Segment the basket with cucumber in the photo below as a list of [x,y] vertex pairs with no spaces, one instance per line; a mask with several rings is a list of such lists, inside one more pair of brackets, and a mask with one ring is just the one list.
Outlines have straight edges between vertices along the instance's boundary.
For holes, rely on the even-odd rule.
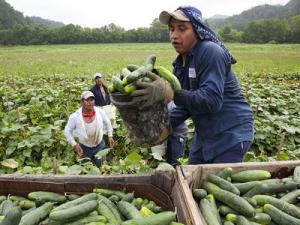
[[141,147],[149,147],[160,144],[167,138],[171,131],[171,127],[167,107],[163,101],[155,103],[147,108],[139,109],[138,105],[134,104],[130,95],[132,92],[139,88],[136,84],[137,81],[146,82],[152,82],[151,78],[147,77],[147,72],[153,72],[160,76],[168,82],[175,92],[181,90],[181,86],[176,76],[172,72],[161,66],[155,66],[156,56],[152,54],[148,56],[143,66],[140,66],[132,64],[127,65],[127,67],[122,68],[119,76],[112,76],[110,85],[108,89],[111,95],[112,103],[116,106],[120,113],[120,115],[129,133],[129,135],[134,144]]

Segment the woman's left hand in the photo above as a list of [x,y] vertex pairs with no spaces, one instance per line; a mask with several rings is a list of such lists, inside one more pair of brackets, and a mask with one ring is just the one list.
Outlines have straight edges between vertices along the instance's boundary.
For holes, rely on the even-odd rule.
[[113,148],[115,143],[113,137],[108,137],[108,143],[110,148]]

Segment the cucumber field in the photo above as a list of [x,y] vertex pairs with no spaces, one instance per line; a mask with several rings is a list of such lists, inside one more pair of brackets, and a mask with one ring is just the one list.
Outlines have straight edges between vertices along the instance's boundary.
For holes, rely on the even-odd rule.
[[[177,55],[169,43],[135,44],[98,44],[76,45],[53,45],[0,47],[0,163],[0,173],[45,174],[49,173],[68,174],[116,174],[139,173],[150,171],[156,168],[163,159],[148,149],[136,147],[130,141],[126,130],[119,116],[117,118],[114,134],[117,144],[114,149],[107,149],[107,162],[98,169],[89,162],[78,159],[72,149],[67,143],[63,131],[69,115],[79,107],[79,97],[82,91],[90,88],[93,84],[92,76],[96,72],[102,72],[108,85],[112,75],[118,75],[121,69],[131,63],[139,65],[143,64],[148,55],[155,54],[157,58],[156,65],[160,65],[172,70],[172,62]],[[238,78],[245,97],[254,111],[255,121],[255,141],[246,156],[245,161],[260,161],[291,160],[300,159],[300,45],[254,44],[225,44],[237,60],[233,68]],[[190,139],[193,132],[193,124],[189,119]],[[185,163],[187,158],[182,158],[180,162]]]

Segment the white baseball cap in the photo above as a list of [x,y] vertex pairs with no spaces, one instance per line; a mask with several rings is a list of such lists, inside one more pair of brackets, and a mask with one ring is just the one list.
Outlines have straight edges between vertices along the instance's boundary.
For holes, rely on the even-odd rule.
[[93,77],[94,81],[97,77],[101,78],[102,76],[102,74],[100,73],[95,73]]
[[174,12],[164,11],[161,12],[159,16],[159,20],[162,24],[167,25],[169,25],[170,19],[173,18],[179,21],[183,21],[186,22],[190,21],[186,15],[180,10],[175,10]]
[[81,95],[81,99],[85,99],[85,100],[91,97],[95,98],[94,94],[90,91],[84,91]]

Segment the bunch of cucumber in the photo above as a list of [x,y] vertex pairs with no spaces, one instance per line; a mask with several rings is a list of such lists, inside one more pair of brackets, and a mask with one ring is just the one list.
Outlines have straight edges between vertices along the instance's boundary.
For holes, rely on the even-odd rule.
[[193,195],[195,199],[199,204],[202,214],[208,225],[255,225],[259,224],[266,225],[300,225],[300,165],[294,169],[293,176],[281,179],[275,178],[271,178],[270,172],[265,170],[246,170],[238,172],[234,172],[230,167],[225,168],[216,175],[209,174],[207,180],[203,182],[201,188],[193,190]]
[[3,225],[138,225],[171,225],[183,225],[175,222],[174,223],[176,214],[171,211],[162,211],[161,207],[157,206],[155,202],[140,198],[134,198],[133,193],[126,193],[122,191],[118,191],[107,189],[94,189],[92,193],[88,193],[81,196],[72,194],[68,195],[59,194],[51,192],[38,191],[29,193],[27,198],[11,195],[7,196],[0,196],[1,205],[0,206],[0,224]]
[[135,83],[135,82],[139,80],[143,82],[152,82],[152,80],[147,76],[147,72],[153,72],[165,79],[171,86],[175,92],[181,90],[181,85],[177,78],[172,72],[161,66],[155,66],[156,56],[152,54],[148,56],[143,66],[138,66],[133,64],[129,64],[126,68],[122,68],[120,76],[112,76],[111,80],[111,84],[109,85],[108,90],[111,93],[119,92],[120,93],[125,93],[129,94],[138,88]]

